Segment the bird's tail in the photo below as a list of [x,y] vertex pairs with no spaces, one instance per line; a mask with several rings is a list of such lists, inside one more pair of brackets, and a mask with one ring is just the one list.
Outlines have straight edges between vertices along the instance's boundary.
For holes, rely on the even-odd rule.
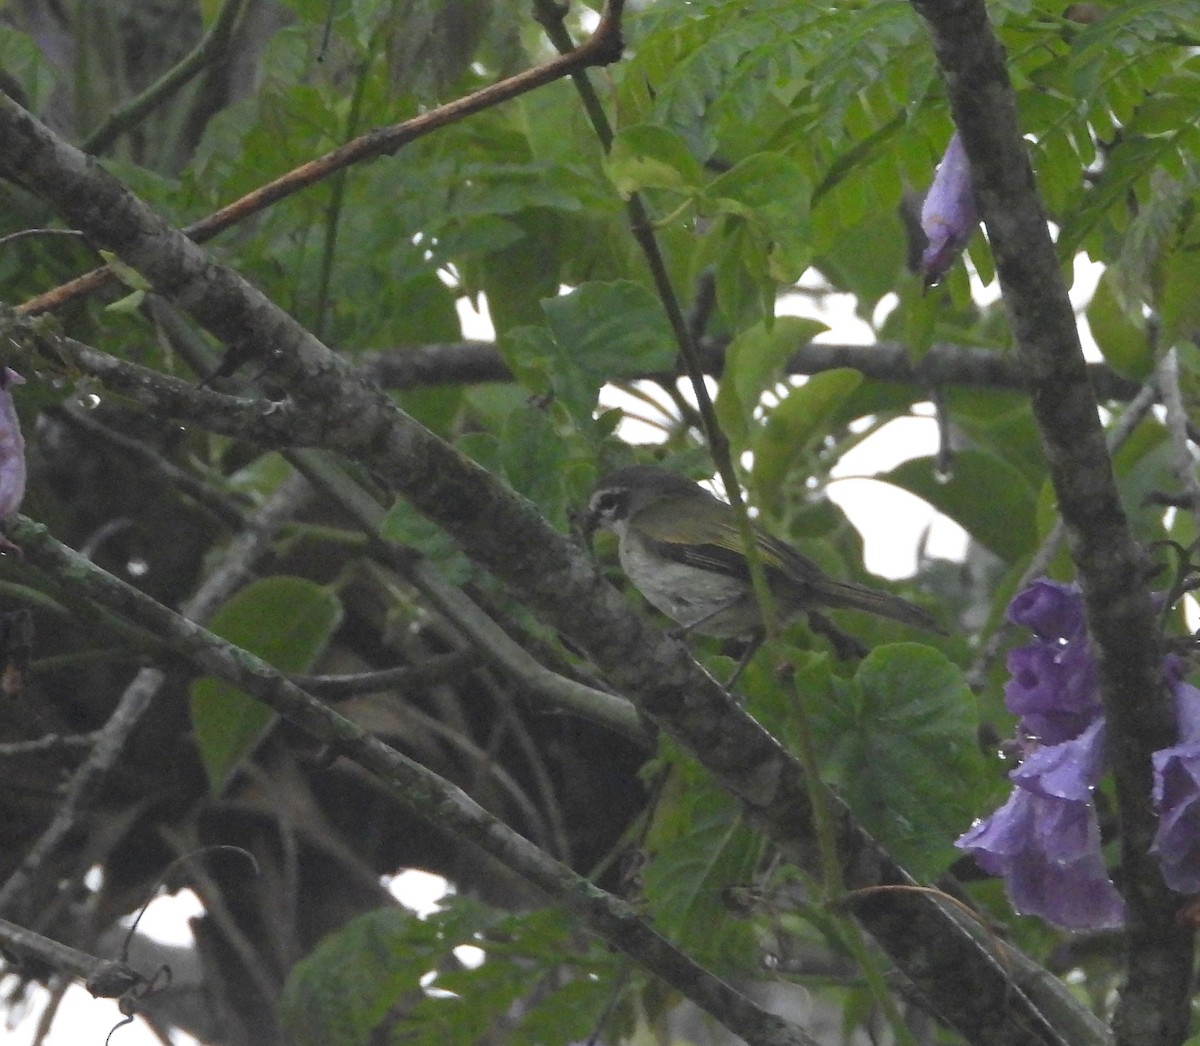
[[945,635],[945,631],[926,610],[898,596],[852,583],[825,579],[821,587],[822,602],[831,608],[856,609],[894,620],[913,627]]

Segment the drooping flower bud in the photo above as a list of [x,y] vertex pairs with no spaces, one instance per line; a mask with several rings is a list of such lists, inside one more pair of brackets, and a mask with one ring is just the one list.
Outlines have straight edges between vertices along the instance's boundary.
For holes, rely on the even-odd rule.
[[960,137],[956,130],[952,136],[922,206],[921,227],[928,241],[921,257],[921,268],[927,285],[933,285],[946,273],[969,241],[980,219],[976,207],[969,163]]
[[0,520],[7,518],[19,509],[25,491],[26,477],[25,446],[11,392],[12,385],[24,384],[24,379],[9,367],[2,367],[0,371]]

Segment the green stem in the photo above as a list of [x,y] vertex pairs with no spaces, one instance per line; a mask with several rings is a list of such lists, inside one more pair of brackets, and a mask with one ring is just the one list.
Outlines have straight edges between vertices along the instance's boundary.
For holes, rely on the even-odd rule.
[[[329,296],[342,210],[345,197],[348,171],[344,168],[335,173],[331,180],[331,196],[325,215],[321,259],[319,269],[317,293],[313,331],[318,338],[324,339],[329,310]],[[360,122],[367,81],[371,65],[371,54],[364,58],[360,74],[356,80],[346,123],[345,138],[351,141],[356,135]]]
[[138,124],[143,117],[171,96],[224,53],[246,0],[225,0],[212,28],[192,51],[143,92],[112,113],[84,139],[80,146],[83,151],[96,154],[102,152],[117,138]]

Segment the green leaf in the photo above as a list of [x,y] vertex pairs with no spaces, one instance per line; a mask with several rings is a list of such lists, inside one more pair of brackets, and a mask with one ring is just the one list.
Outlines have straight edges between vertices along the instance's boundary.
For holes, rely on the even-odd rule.
[[785,316],[777,319],[770,325],[757,323],[736,335],[726,350],[725,367],[714,406],[723,430],[738,451],[747,449],[750,443],[755,413],[767,388],[779,381],[784,364],[790,355],[828,327],[817,320]]
[[[483,1040],[499,1015],[510,1013],[516,1000],[525,1000],[519,1024],[506,1035],[506,1041],[532,1044],[584,1039],[604,1009],[618,960],[598,945],[581,945],[570,915],[558,907],[508,915],[459,895],[448,899],[444,908],[421,920],[397,907],[360,915],[321,941],[312,953],[294,966],[281,1000],[281,1022],[287,1041],[294,1046],[362,1046],[394,1042],[470,1046]],[[485,953],[482,964],[458,969],[447,959],[459,945],[477,946]],[[578,978],[557,991],[549,991],[548,974],[562,970],[568,962]]]
[[607,160],[609,176],[624,197],[646,188],[689,191],[703,182],[703,170],[681,136],[664,127],[647,124],[640,124],[623,129],[615,138]]
[[[237,646],[256,655],[284,673],[302,673],[310,668],[341,621],[342,611],[340,600],[324,587],[301,577],[275,576],[253,582],[230,599],[213,615],[210,630]],[[193,683],[190,695],[192,725],[213,794],[220,792],[239,763],[253,750],[274,716],[271,709],[226,681],[205,676]]]
[[635,377],[641,373],[668,370],[674,361],[676,346],[672,331],[658,299],[642,285],[627,280],[586,283],[565,295],[543,300],[542,310],[561,353],[574,360],[587,375],[608,380]]
[[959,668],[937,651],[916,643],[901,643],[878,647],[861,663],[853,680],[842,684],[840,699],[823,703],[813,719],[824,772],[868,830],[919,879],[934,879],[955,857],[953,842],[981,813],[991,779],[977,741],[976,701]]
[[[436,565],[449,580],[457,584],[463,583],[472,576],[472,568],[470,562],[448,535],[427,517],[419,512],[404,498],[397,498],[380,525],[380,536],[387,541],[417,549]],[[472,433],[477,439],[468,443],[465,437],[459,444],[464,453],[475,452],[481,456],[495,449],[495,438],[489,433]],[[476,454],[469,454],[477,460]]]
[[776,500],[794,462],[806,457],[814,442],[824,437],[830,428],[832,418],[862,383],[862,374],[856,370],[842,368],[813,375],[802,385],[792,388],[776,407],[770,411],[753,444],[752,488],[763,503]]
[[912,492],[958,523],[974,538],[1010,564],[1030,552],[1036,540],[1036,496],[1025,476],[1015,467],[996,455],[980,450],[967,450],[955,454],[949,476],[938,475],[935,459],[929,457],[910,460],[877,478]]
[[1152,346],[1142,323],[1134,321],[1120,303],[1111,273],[1107,272],[1101,277],[1086,313],[1091,332],[1105,359],[1113,368],[1137,381],[1141,381],[1148,377],[1155,365]]
[[118,257],[114,252],[100,249],[99,253],[120,282],[135,291],[147,291],[151,289],[151,285],[141,273]]
[[[633,378],[646,373],[668,371],[673,365],[676,349],[673,333],[657,298],[641,285],[628,281],[586,283],[566,295],[544,300],[542,306],[552,338],[524,337],[526,344],[535,343],[535,351],[546,354],[534,362],[518,361],[518,367],[547,367],[548,380],[556,395],[583,429],[590,427],[600,387],[607,382]],[[512,350],[505,350],[507,359]]]
[[325,1046],[334,1042],[344,1046],[370,1046],[374,1031],[405,992],[419,991],[419,980],[435,960],[430,954],[434,933],[432,925],[424,932],[426,948],[417,948],[424,925],[407,909],[389,908],[361,914],[322,941],[313,952],[294,966],[280,1002],[280,1019],[288,1042],[296,1046]]
[[643,878],[646,897],[653,911],[655,925],[698,961],[728,972],[743,969],[754,953],[754,940],[747,923],[733,919],[721,899],[726,888],[750,882],[762,851],[762,839],[743,822],[737,802],[716,788],[688,761],[675,764],[648,842],[656,858],[645,867]]

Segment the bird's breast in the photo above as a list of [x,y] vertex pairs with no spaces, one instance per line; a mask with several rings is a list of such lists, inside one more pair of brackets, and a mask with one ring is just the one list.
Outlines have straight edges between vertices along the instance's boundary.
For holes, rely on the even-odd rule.
[[747,600],[747,589],[744,583],[715,572],[677,562],[661,554],[628,528],[619,541],[619,555],[623,571],[632,583],[652,605],[681,625],[688,626],[700,621],[696,631],[706,634],[727,637],[739,636],[753,630],[757,622],[752,600]]

